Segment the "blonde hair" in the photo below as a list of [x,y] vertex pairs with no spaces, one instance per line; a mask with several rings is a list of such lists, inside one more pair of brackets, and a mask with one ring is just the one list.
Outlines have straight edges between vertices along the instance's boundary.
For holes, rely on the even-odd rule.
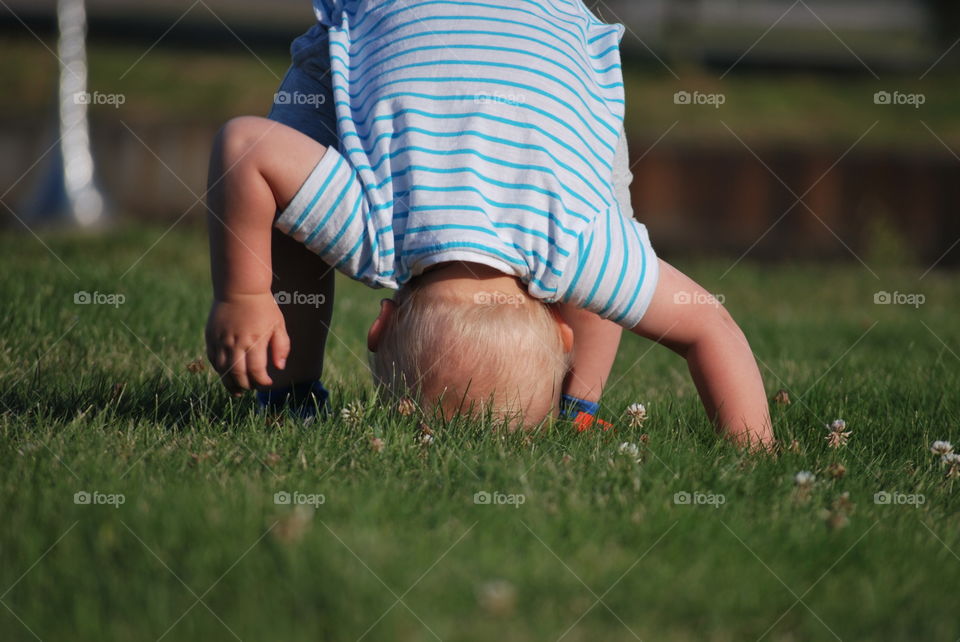
[[397,398],[409,396],[430,406],[438,406],[448,415],[459,412],[489,411],[513,425],[536,425],[557,407],[563,380],[569,368],[569,356],[565,351],[554,312],[545,304],[525,294],[506,294],[499,292],[481,292],[466,300],[412,289],[403,292],[396,310],[380,337],[377,351],[370,357],[375,383]]

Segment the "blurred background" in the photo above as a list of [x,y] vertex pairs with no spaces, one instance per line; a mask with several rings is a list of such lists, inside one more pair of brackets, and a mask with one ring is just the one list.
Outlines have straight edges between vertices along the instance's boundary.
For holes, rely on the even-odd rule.
[[[960,4],[952,0],[612,0],[587,3],[600,19],[626,25],[623,49],[636,214],[648,225],[660,254],[717,255],[773,260],[793,258],[951,266],[960,258],[960,155]],[[114,220],[188,225],[201,223],[209,141],[221,123],[234,115],[266,113],[287,66],[289,41],[312,25],[313,14],[308,0],[89,0],[88,15],[89,92],[104,98],[89,105],[90,135],[97,179]],[[0,104],[0,187],[8,228],[24,228],[11,214],[35,197],[57,156],[57,4],[55,0],[4,0],[0,5],[1,99]]]

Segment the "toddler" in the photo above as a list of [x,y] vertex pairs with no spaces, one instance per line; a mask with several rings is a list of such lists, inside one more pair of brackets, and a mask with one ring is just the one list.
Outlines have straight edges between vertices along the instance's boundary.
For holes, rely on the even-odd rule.
[[410,397],[449,416],[457,412],[490,411],[515,425],[531,426],[560,411],[589,427],[624,329],[664,344],[684,357],[709,415],[723,433],[743,444],[768,444],[772,439],[767,402],[756,362],[741,330],[705,290],[654,255],[645,227],[634,220],[629,200],[630,175],[623,125],[625,105],[619,50],[623,27],[600,22],[578,0],[314,0],[318,24],[293,44],[293,65],[283,81],[268,119],[245,117],[231,120],[217,136],[211,161],[209,203],[214,300],[207,329],[208,355],[234,394],[256,388],[262,406],[323,407],[327,395],[320,382],[332,305],[334,268],[373,287],[397,290],[393,298],[384,300],[367,336],[375,382],[397,398]]

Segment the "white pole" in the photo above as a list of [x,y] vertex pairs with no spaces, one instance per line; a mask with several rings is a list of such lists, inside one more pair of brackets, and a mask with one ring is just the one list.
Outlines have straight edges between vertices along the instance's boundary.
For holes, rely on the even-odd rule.
[[57,8],[59,32],[58,55],[60,59],[58,105],[58,141],[55,151],[54,162],[33,201],[27,217],[40,222],[63,222],[88,226],[101,222],[106,214],[104,200],[95,182],[93,157],[91,151],[87,108],[91,101],[91,94],[87,92],[86,16],[84,0],[58,0]]

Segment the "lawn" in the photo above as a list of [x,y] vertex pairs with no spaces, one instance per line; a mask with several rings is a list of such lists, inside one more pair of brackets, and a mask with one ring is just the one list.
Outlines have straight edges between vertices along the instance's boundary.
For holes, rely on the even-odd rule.
[[[771,395],[786,388],[793,403],[773,405],[775,431],[786,446],[779,457],[742,454],[713,436],[680,360],[653,344],[627,336],[604,401],[603,416],[619,426],[613,434],[578,434],[563,421],[532,434],[503,434],[482,423],[431,424],[433,442],[425,444],[417,416],[400,416],[389,399],[375,399],[365,365],[364,334],[378,295],[346,281],[340,282],[326,375],[337,413],[316,425],[269,421],[255,413],[251,399],[229,399],[210,370],[197,367],[209,290],[202,230],[187,224],[172,231],[128,226],[101,235],[0,235],[3,309],[0,468],[0,639],[7,640],[608,640],[956,640],[960,635],[956,608],[960,582],[960,481],[948,479],[930,444],[940,438],[960,442],[960,299],[955,274],[870,263],[877,277],[858,264],[761,264],[727,261],[675,261],[725,300],[753,342]],[[877,291],[924,294],[923,306],[873,304]],[[852,433],[846,447],[830,448],[825,425],[840,417]],[[645,403],[649,417],[640,427],[628,425],[623,412],[633,402]],[[365,409],[359,421],[344,421],[338,410],[350,402]],[[475,495],[486,491],[506,503],[476,504]],[[287,492],[303,505],[276,504],[275,494]],[[813,484],[796,485],[800,470],[816,474]],[[619,452],[622,441],[639,445],[636,456]],[[76,304],[85,291],[100,304]]]
[[[943,145],[956,149],[960,144],[960,85],[955,81],[956,70],[943,63],[930,69],[930,74],[884,72],[876,79],[865,70],[859,75],[831,75],[797,72],[736,73],[741,69],[717,71],[679,62],[670,67],[644,65],[630,59],[623,61],[627,109],[626,127],[632,139],[653,143],[669,130],[669,143],[693,146],[740,146],[731,130],[746,140],[761,140],[767,145],[805,148],[822,146],[846,149],[869,129],[862,148],[948,154]],[[186,123],[218,125],[234,115],[265,113],[290,61],[288,53],[271,49],[252,54],[239,43],[216,51],[178,49],[94,41],[89,43],[90,92],[122,96],[122,105],[100,104],[90,108],[94,124],[116,124],[117,118],[132,125]],[[32,38],[0,36],[0,45],[9,63],[0,68],[0,79],[10,100],[0,102],[0,118],[23,122],[50,111],[56,91],[56,60],[45,47]],[[677,105],[676,92],[724,96],[722,105],[699,104]],[[922,97],[922,104],[875,104],[875,92]]]

